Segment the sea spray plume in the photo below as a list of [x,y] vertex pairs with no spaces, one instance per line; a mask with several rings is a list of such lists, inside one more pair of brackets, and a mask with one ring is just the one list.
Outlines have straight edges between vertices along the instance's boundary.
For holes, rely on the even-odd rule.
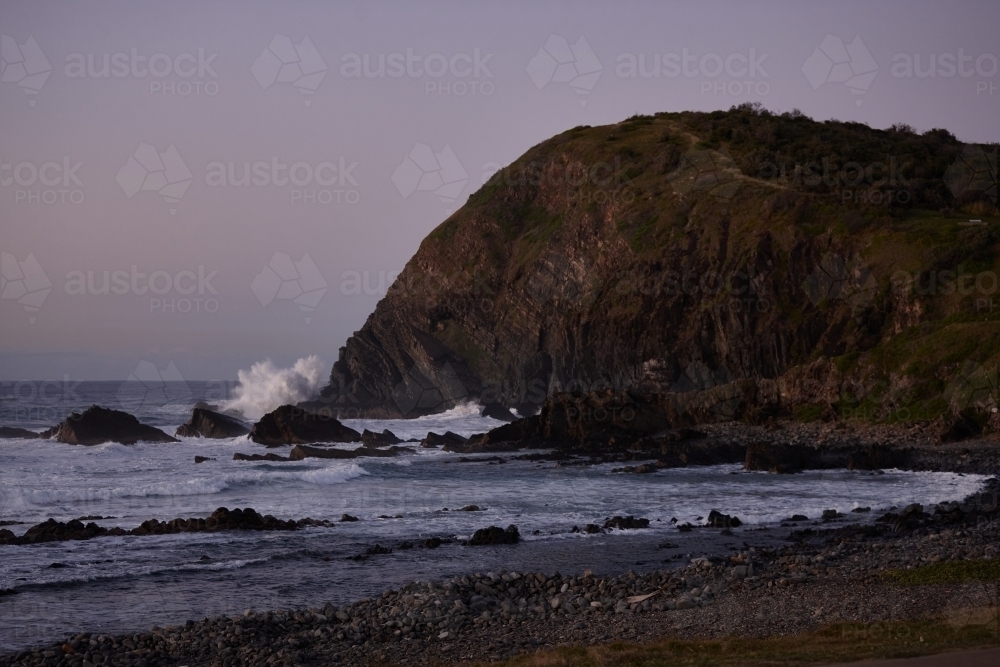
[[268,359],[254,364],[249,371],[241,370],[237,373],[239,383],[234,390],[235,398],[227,402],[224,407],[241,412],[247,418],[256,419],[284,404],[295,404],[315,397],[324,371],[324,364],[316,355],[298,360],[292,368],[278,368]]

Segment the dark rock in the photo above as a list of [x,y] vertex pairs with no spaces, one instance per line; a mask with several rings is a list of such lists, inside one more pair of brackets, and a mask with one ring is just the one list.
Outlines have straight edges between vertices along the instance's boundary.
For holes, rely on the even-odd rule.
[[466,443],[467,439],[448,430],[444,435],[440,435],[433,432],[428,432],[427,436],[421,441],[420,446],[424,448],[432,448],[443,447],[445,451],[460,451],[454,448],[460,447]]
[[519,533],[516,525],[511,524],[505,529],[495,526],[490,526],[484,529],[478,529],[467,543],[468,546],[515,544],[519,542]]
[[775,473],[794,473],[812,469],[832,469],[845,468],[857,470],[875,470],[887,468],[905,468],[912,455],[912,448],[874,445],[850,445],[846,444],[822,446],[764,442],[752,442],[747,446],[744,466],[745,470],[760,470]]
[[481,416],[487,417],[506,422],[513,422],[519,418],[511,412],[507,407],[499,403],[490,403],[483,406],[481,413]]
[[216,459],[217,458],[201,456],[195,455],[194,460],[196,464],[205,462],[210,461],[215,461]]
[[233,460],[246,461],[259,461],[282,462],[293,460],[289,457],[282,456],[272,453],[262,454],[245,454],[237,452],[233,456]]
[[13,439],[28,439],[40,437],[41,434],[21,428],[0,426],[0,438]]
[[483,511],[479,506],[474,504],[470,504],[462,507],[458,511],[474,512]]
[[715,510],[711,510],[708,517],[707,524],[708,526],[718,528],[727,528],[738,527],[742,525],[741,520],[737,517],[721,513]]
[[393,446],[383,449],[366,446],[359,447],[353,450],[345,450],[332,447],[316,447],[305,445],[297,445],[289,452],[289,459],[293,461],[302,460],[306,458],[347,459],[352,459],[360,457],[392,457],[407,453],[413,453],[412,448]]
[[151,442],[180,442],[159,429],[142,424],[133,416],[125,412],[103,408],[93,405],[82,413],[73,413],[57,426],[45,432],[44,437],[53,437],[59,442],[80,445],[96,445],[108,442],[115,442],[123,444],[133,444],[140,441]]
[[678,532],[691,532],[693,529],[693,525],[687,522],[677,525]]
[[380,433],[375,433],[365,428],[361,436],[361,441],[367,445],[373,447],[397,445],[404,441],[399,438],[386,428]]
[[387,555],[393,553],[391,548],[384,547],[377,543],[372,547],[366,549],[365,554],[369,556],[374,555]]
[[800,514],[796,514],[789,517],[788,521],[799,522],[804,521],[808,521],[808,517]]
[[250,430],[246,425],[234,418],[205,408],[196,407],[193,411],[190,420],[178,428],[175,435],[185,437],[200,437],[217,439],[238,437],[249,434]]
[[344,513],[339,521],[344,522],[355,522],[360,520],[357,517]]
[[432,537],[423,541],[422,545],[426,548],[431,548],[431,549],[439,547],[443,543],[441,539],[437,537]]
[[48,567],[51,569],[60,569],[65,568],[68,566],[66,564],[59,562],[53,562],[55,563],[51,563]]
[[587,534],[596,534],[604,532],[599,525],[590,523],[592,524],[587,524],[584,530]]
[[606,529],[643,529],[649,527],[649,520],[644,518],[637,519],[630,515],[625,517],[617,516],[606,520],[603,526]]
[[[84,540],[103,536],[142,535],[159,535],[186,532],[210,532],[230,530],[295,530],[299,524],[294,521],[283,521],[269,515],[261,516],[251,508],[229,510],[223,507],[217,509],[209,518],[178,518],[168,521],[148,520],[132,530],[126,530],[119,527],[107,528],[91,522],[85,524],[80,520],[73,520],[63,523],[51,518],[28,529],[23,536],[17,537],[10,531],[0,529],[0,544],[14,544],[19,545],[72,540]],[[307,525],[330,525],[324,522],[305,520]]]
[[277,446],[289,444],[356,442],[361,440],[360,433],[344,425],[334,417],[288,405],[284,405],[265,415],[250,429],[249,438],[255,442],[268,446]]
[[981,424],[975,418],[975,414],[970,410],[965,410],[951,418],[939,435],[939,438],[942,443],[947,443],[963,441],[980,435],[983,429]]

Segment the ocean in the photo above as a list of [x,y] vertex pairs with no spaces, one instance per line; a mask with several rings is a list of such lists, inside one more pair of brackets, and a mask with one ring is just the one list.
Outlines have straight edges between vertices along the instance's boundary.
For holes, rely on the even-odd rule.
[[[284,519],[314,518],[338,521],[345,512],[361,520],[288,532],[236,532],[118,537],[0,548],[0,652],[16,650],[80,632],[138,631],[218,614],[345,603],[408,583],[488,570],[617,573],[668,567],[708,550],[738,549],[753,535],[778,535],[777,523],[794,513],[817,517],[825,510],[871,507],[873,513],[853,516],[870,521],[880,509],[916,502],[927,504],[962,498],[978,490],[985,477],[950,473],[818,471],[787,476],[745,471],[730,465],[670,469],[644,475],[611,473],[612,465],[583,466],[516,460],[510,455],[461,456],[427,448],[401,457],[268,463],[231,460],[234,453],[270,452],[243,437],[223,440],[184,438],[177,444],[73,446],[40,439],[0,439],[0,519],[17,534],[50,517],[60,520],[99,515],[101,525],[133,528],[149,518],[205,517],[218,507],[249,508]],[[125,410],[172,435],[199,400],[218,401],[217,388],[205,383],[82,382],[65,391],[35,383],[5,384],[0,395],[0,425],[41,430],[92,404]],[[430,431],[472,435],[500,425],[470,403],[438,415],[410,420],[345,420],[353,429],[389,430],[403,438],[422,438]],[[483,526],[517,524],[523,541],[514,546],[464,547],[458,543]],[[671,520],[702,524],[711,509],[737,515],[746,524],[727,537],[714,530],[679,533]],[[569,531],[619,514],[650,518],[650,529],[586,535]],[[394,552],[358,561],[351,559],[377,543]],[[422,548],[418,543],[431,536],[452,540],[436,549]],[[455,511],[472,503],[483,509],[477,512]],[[196,465],[195,455],[214,459]]]

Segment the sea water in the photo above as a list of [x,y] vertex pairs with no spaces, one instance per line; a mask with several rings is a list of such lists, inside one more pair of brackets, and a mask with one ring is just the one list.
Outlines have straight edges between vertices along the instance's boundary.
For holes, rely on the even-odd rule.
[[[984,477],[949,473],[820,471],[784,476],[742,471],[738,465],[679,468],[647,474],[611,473],[612,465],[585,466],[515,460],[511,454],[465,456],[416,447],[414,453],[392,458],[282,462],[233,461],[233,453],[273,453],[243,437],[220,440],[187,437],[175,444],[73,446],[42,439],[0,440],[0,519],[17,534],[50,517],[61,520],[100,515],[99,525],[133,528],[149,518],[205,517],[218,507],[250,507],[282,519],[324,519],[337,522],[334,527],[312,527],[290,532],[232,532],[95,538],[91,540],[0,547],[0,651],[10,651],[84,631],[135,631],[218,614],[347,603],[406,583],[492,569],[609,573],[666,567],[704,549],[704,530],[680,534],[674,523],[702,524],[710,509],[737,515],[746,524],[731,537],[718,537],[714,548],[737,549],[756,529],[772,527],[794,513],[817,517],[826,509],[873,508],[868,520],[880,509],[963,498],[979,489]],[[187,419],[195,402],[213,396],[205,383],[157,389],[154,396],[141,383],[91,383],[75,385],[71,396],[8,391],[0,403],[0,425],[40,430],[94,403],[127,411],[170,434]],[[470,403],[441,414],[410,420],[345,420],[354,429],[389,430],[404,439],[420,439],[430,431],[472,435],[500,425]],[[462,547],[459,542],[481,527],[518,525],[522,544],[502,547]],[[588,535],[569,531],[619,514],[650,518],[650,529]],[[377,543],[394,549],[392,554],[352,560]],[[437,549],[422,548],[421,541],[433,536],[452,540]],[[357,517],[358,522],[338,522],[344,513]],[[214,459],[196,465],[195,455]],[[474,503],[481,511],[458,511]]]

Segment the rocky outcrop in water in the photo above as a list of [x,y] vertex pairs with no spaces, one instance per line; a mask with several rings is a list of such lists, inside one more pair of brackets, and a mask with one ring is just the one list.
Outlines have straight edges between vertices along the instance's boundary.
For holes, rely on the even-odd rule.
[[296,461],[308,458],[339,459],[353,459],[361,457],[394,457],[401,454],[414,453],[412,448],[393,446],[386,448],[380,448],[364,446],[351,450],[347,450],[330,447],[317,447],[305,445],[297,445],[290,450],[289,460]]
[[284,405],[263,416],[250,430],[249,437],[254,442],[268,446],[277,446],[294,444],[357,442],[361,441],[361,434],[355,430],[345,426],[338,420],[326,414],[321,414],[290,405]]
[[73,413],[65,420],[58,425],[40,434],[42,438],[52,438],[62,443],[78,445],[96,445],[108,442],[114,442],[129,445],[139,442],[165,442],[174,443],[179,441],[157,428],[140,423],[136,417],[125,412],[108,409],[94,405],[81,413]]
[[106,528],[92,522],[84,523],[80,519],[62,523],[51,518],[30,528],[20,537],[6,529],[0,529],[0,544],[23,545],[59,541],[84,540],[102,536],[145,535],[157,535],[188,532],[212,532],[234,530],[256,530],[260,531],[291,530],[306,526],[331,526],[330,522],[308,518],[297,520],[281,520],[269,515],[261,515],[252,508],[230,510],[221,506],[206,518],[178,518],[167,521],[152,519],[145,521],[138,527],[128,530],[118,527]]
[[182,425],[176,430],[175,435],[179,437],[200,437],[217,439],[230,438],[246,435],[251,431],[248,427],[235,418],[204,408],[196,408],[192,412],[191,419],[187,423]]
[[13,439],[28,439],[40,437],[38,433],[22,428],[0,426],[0,438]]
[[515,544],[519,542],[520,538],[517,526],[512,524],[505,529],[495,526],[490,526],[484,529],[479,529],[475,531],[470,540],[467,541],[467,546],[500,545],[505,544]]

